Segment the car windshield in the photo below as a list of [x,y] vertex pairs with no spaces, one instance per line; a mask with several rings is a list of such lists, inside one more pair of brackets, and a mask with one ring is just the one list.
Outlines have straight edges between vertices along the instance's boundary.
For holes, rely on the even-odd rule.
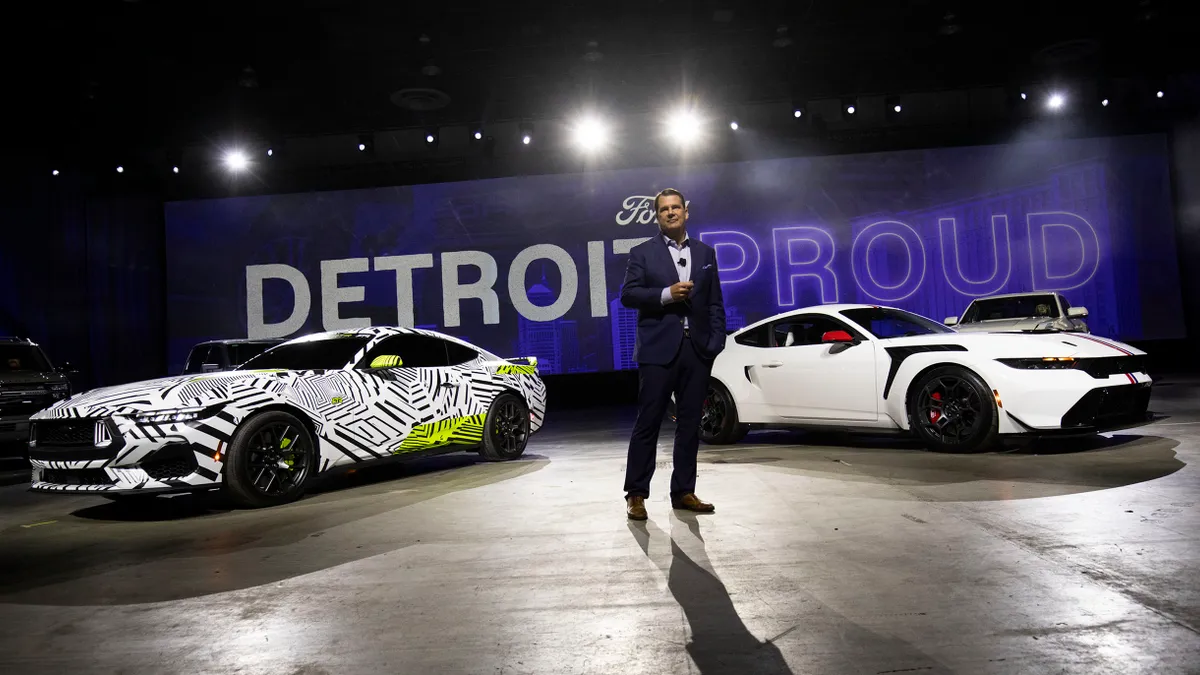
[[294,370],[331,370],[344,368],[370,340],[370,336],[346,335],[285,343],[267,351],[239,366],[237,370],[283,369]]
[[1043,318],[1059,318],[1058,306],[1054,296],[1050,294],[983,299],[974,301],[965,313],[962,323],[970,323],[983,321],[1017,319],[1036,317]]
[[909,336],[946,333],[953,333],[954,331],[940,324],[915,314],[890,308],[859,308],[840,311],[842,314],[864,328],[875,337],[881,339]]
[[44,372],[52,369],[39,349],[29,344],[0,344],[0,372],[17,372],[21,371]]

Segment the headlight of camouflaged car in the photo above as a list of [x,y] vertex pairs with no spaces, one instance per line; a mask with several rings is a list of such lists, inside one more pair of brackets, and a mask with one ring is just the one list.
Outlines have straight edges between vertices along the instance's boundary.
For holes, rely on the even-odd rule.
[[208,417],[217,412],[221,405],[202,407],[190,407],[171,410],[147,412],[134,415],[133,420],[139,424],[153,424],[183,422],[191,421]]
[[47,384],[47,390],[53,398],[58,399],[64,398],[68,396],[70,392],[70,385],[66,383]]
[[999,359],[996,360],[1012,368],[1032,370],[1061,370],[1074,369],[1078,362],[1072,357],[1044,357],[1042,358],[1021,358]]

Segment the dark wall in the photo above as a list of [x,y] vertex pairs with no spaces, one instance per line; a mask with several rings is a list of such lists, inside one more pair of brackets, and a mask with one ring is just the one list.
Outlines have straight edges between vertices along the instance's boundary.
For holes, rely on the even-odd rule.
[[11,173],[0,181],[0,334],[25,336],[42,345],[56,366],[67,360],[81,372],[73,378],[76,387],[88,387],[160,376],[165,358],[163,266],[163,222],[161,201],[157,196],[113,193],[110,189],[68,176],[31,176]]

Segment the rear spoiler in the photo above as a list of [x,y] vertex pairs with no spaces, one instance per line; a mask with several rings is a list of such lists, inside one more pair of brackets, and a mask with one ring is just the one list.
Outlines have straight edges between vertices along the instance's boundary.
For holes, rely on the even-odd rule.
[[539,360],[534,356],[529,356],[525,357],[516,357],[503,359],[510,365],[499,366],[497,369],[497,374],[514,374],[523,373],[531,375],[540,376],[537,366]]

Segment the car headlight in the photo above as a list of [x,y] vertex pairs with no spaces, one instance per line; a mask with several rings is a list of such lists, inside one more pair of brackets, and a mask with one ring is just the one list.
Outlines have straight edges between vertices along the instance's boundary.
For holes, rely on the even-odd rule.
[[1012,368],[1020,369],[1035,370],[1063,370],[1074,369],[1077,365],[1076,359],[1072,357],[1043,357],[1039,358],[1018,358],[998,359],[996,360]]
[[47,390],[51,395],[51,397],[57,400],[59,399],[66,398],[70,393],[70,385],[67,383],[56,383],[47,385]]
[[221,405],[201,407],[190,407],[158,411],[150,411],[133,415],[133,421],[139,424],[153,424],[186,422],[208,417],[215,413]]

